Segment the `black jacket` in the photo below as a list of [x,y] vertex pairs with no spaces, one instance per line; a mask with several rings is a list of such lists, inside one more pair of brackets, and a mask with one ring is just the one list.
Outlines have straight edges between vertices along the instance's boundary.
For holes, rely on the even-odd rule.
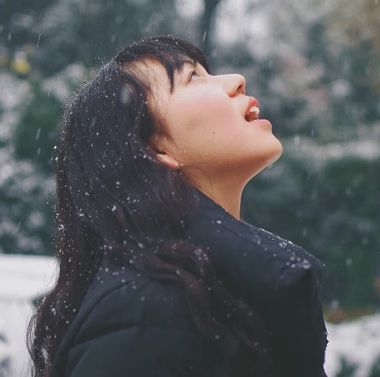
[[[76,316],[70,325],[58,349],[53,368],[53,376],[78,377],[172,377],[176,376],[209,377],[250,377],[249,366],[252,361],[249,352],[239,339],[232,335],[218,344],[205,339],[197,330],[188,311],[184,291],[176,285],[153,280],[130,267],[109,268],[102,264],[87,293]],[[261,314],[272,337],[275,366],[273,377],[326,377],[323,367],[327,336],[319,295],[319,291],[325,267],[319,260],[300,247],[265,230],[235,219],[219,205],[198,190],[200,202],[193,212],[187,230],[187,237],[193,242],[205,246],[210,250],[216,270],[227,288],[238,297],[242,297]]]

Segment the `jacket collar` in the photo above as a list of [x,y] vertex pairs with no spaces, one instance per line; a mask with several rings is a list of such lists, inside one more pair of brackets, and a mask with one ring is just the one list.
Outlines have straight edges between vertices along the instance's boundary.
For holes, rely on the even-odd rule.
[[198,205],[197,210],[205,214],[211,215],[217,219],[215,220],[224,220],[231,224],[236,226],[241,225],[250,227],[254,227],[253,225],[242,220],[238,220],[227,211],[220,205],[208,196],[198,189],[196,187],[196,192],[198,199]]
[[199,202],[201,207],[206,209],[206,208],[214,210],[222,211],[227,213],[227,211],[221,206],[213,200],[208,196],[198,189],[196,187],[196,192],[199,199]]
[[302,256],[306,258],[313,266],[319,282],[321,282],[323,277],[327,271],[326,265],[314,255],[309,253],[302,247],[267,230],[237,219],[227,212],[224,208],[198,189],[196,189],[196,195],[198,199],[198,205],[193,209],[190,221],[188,231],[190,234],[192,232],[191,227],[197,224],[196,229],[198,226],[207,228],[210,221],[223,228],[233,232],[237,236],[241,237],[249,241],[251,241],[258,237],[269,238],[273,245],[277,245],[279,248],[279,253],[283,251],[280,244],[290,250],[296,250],[298,255],[302,250]]

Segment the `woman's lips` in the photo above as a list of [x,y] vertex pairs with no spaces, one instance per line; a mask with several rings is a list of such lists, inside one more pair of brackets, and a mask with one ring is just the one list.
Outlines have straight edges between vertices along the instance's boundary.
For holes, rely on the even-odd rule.
[[257,126],[262,127],[267,129],[272,130],[272,125],[270,121],[266,119],[257,119],[250,122],[253,126]]
[[244,116],[247,121],[258,118],[258,115],[260,111],[260,105],[257,99],[253,97],[250,97],[245,111]]
[[245,119],[248,123],[252,123],[255,127],[256,126],[262,127],[266,129],[272,130],[272,125],[270,121],[266,119],[259,119],[260,107],[259,101],[255,98],[251,97],[248,102],[248,105],[246,109],[245,115]]

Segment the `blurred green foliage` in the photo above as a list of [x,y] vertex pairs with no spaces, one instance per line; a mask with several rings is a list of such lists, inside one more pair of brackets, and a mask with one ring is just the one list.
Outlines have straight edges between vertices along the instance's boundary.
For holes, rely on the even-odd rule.
[[370,373],[368,377],[380,377],[380,355],[379,355],[373,364],[371,368],[371,369]]
[[22,159],[28,159],[32,161],[42,169],[46,173],[51,173],[53,169],[52,164],[53,148],[56,141],[57,133],[57,121],[61,115],[62,105],[60,101],[54,96],[42,89],[40,83],[37,81],[32,83],[31,87],[32,91],[32,96],[30,102],[26,107],[19,121],[18,126],[15,131],[13,143],[15,148],[16,156]]
[[346,358],[342,357],[340,359],[340,369],[336,375],[334,376],[337,377],[354,377],[356,376],[356,372],[358,368],[358,365],[347,360]]

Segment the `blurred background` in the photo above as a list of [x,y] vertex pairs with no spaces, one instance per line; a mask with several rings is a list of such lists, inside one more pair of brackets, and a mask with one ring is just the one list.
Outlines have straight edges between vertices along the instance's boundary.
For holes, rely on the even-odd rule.
[[54,153],[58,120],[65,100],[98,66],[109,59],[123,46],[145,35],[171,33],[189,40],[201,47],[208,57],[213,74],[240,73],[247,78],[247,94],[259,98],[262,116],[271,120],[274,134],[283,142],[284,150],[281,159],[252,180],[243,192],[242,219],[293,241],[317,256],[326,264],[328,271],[321,295],[329,333],[326,367],[330,377],[380,377],[380,200],[380,1],[376,0],[187,0],[0,0],[0,343],[0,377],[15,376],[25,363],[24,334],[25,320],[33,311],[33,299],[51,284],[56,267],[52,242],[54,227]]

